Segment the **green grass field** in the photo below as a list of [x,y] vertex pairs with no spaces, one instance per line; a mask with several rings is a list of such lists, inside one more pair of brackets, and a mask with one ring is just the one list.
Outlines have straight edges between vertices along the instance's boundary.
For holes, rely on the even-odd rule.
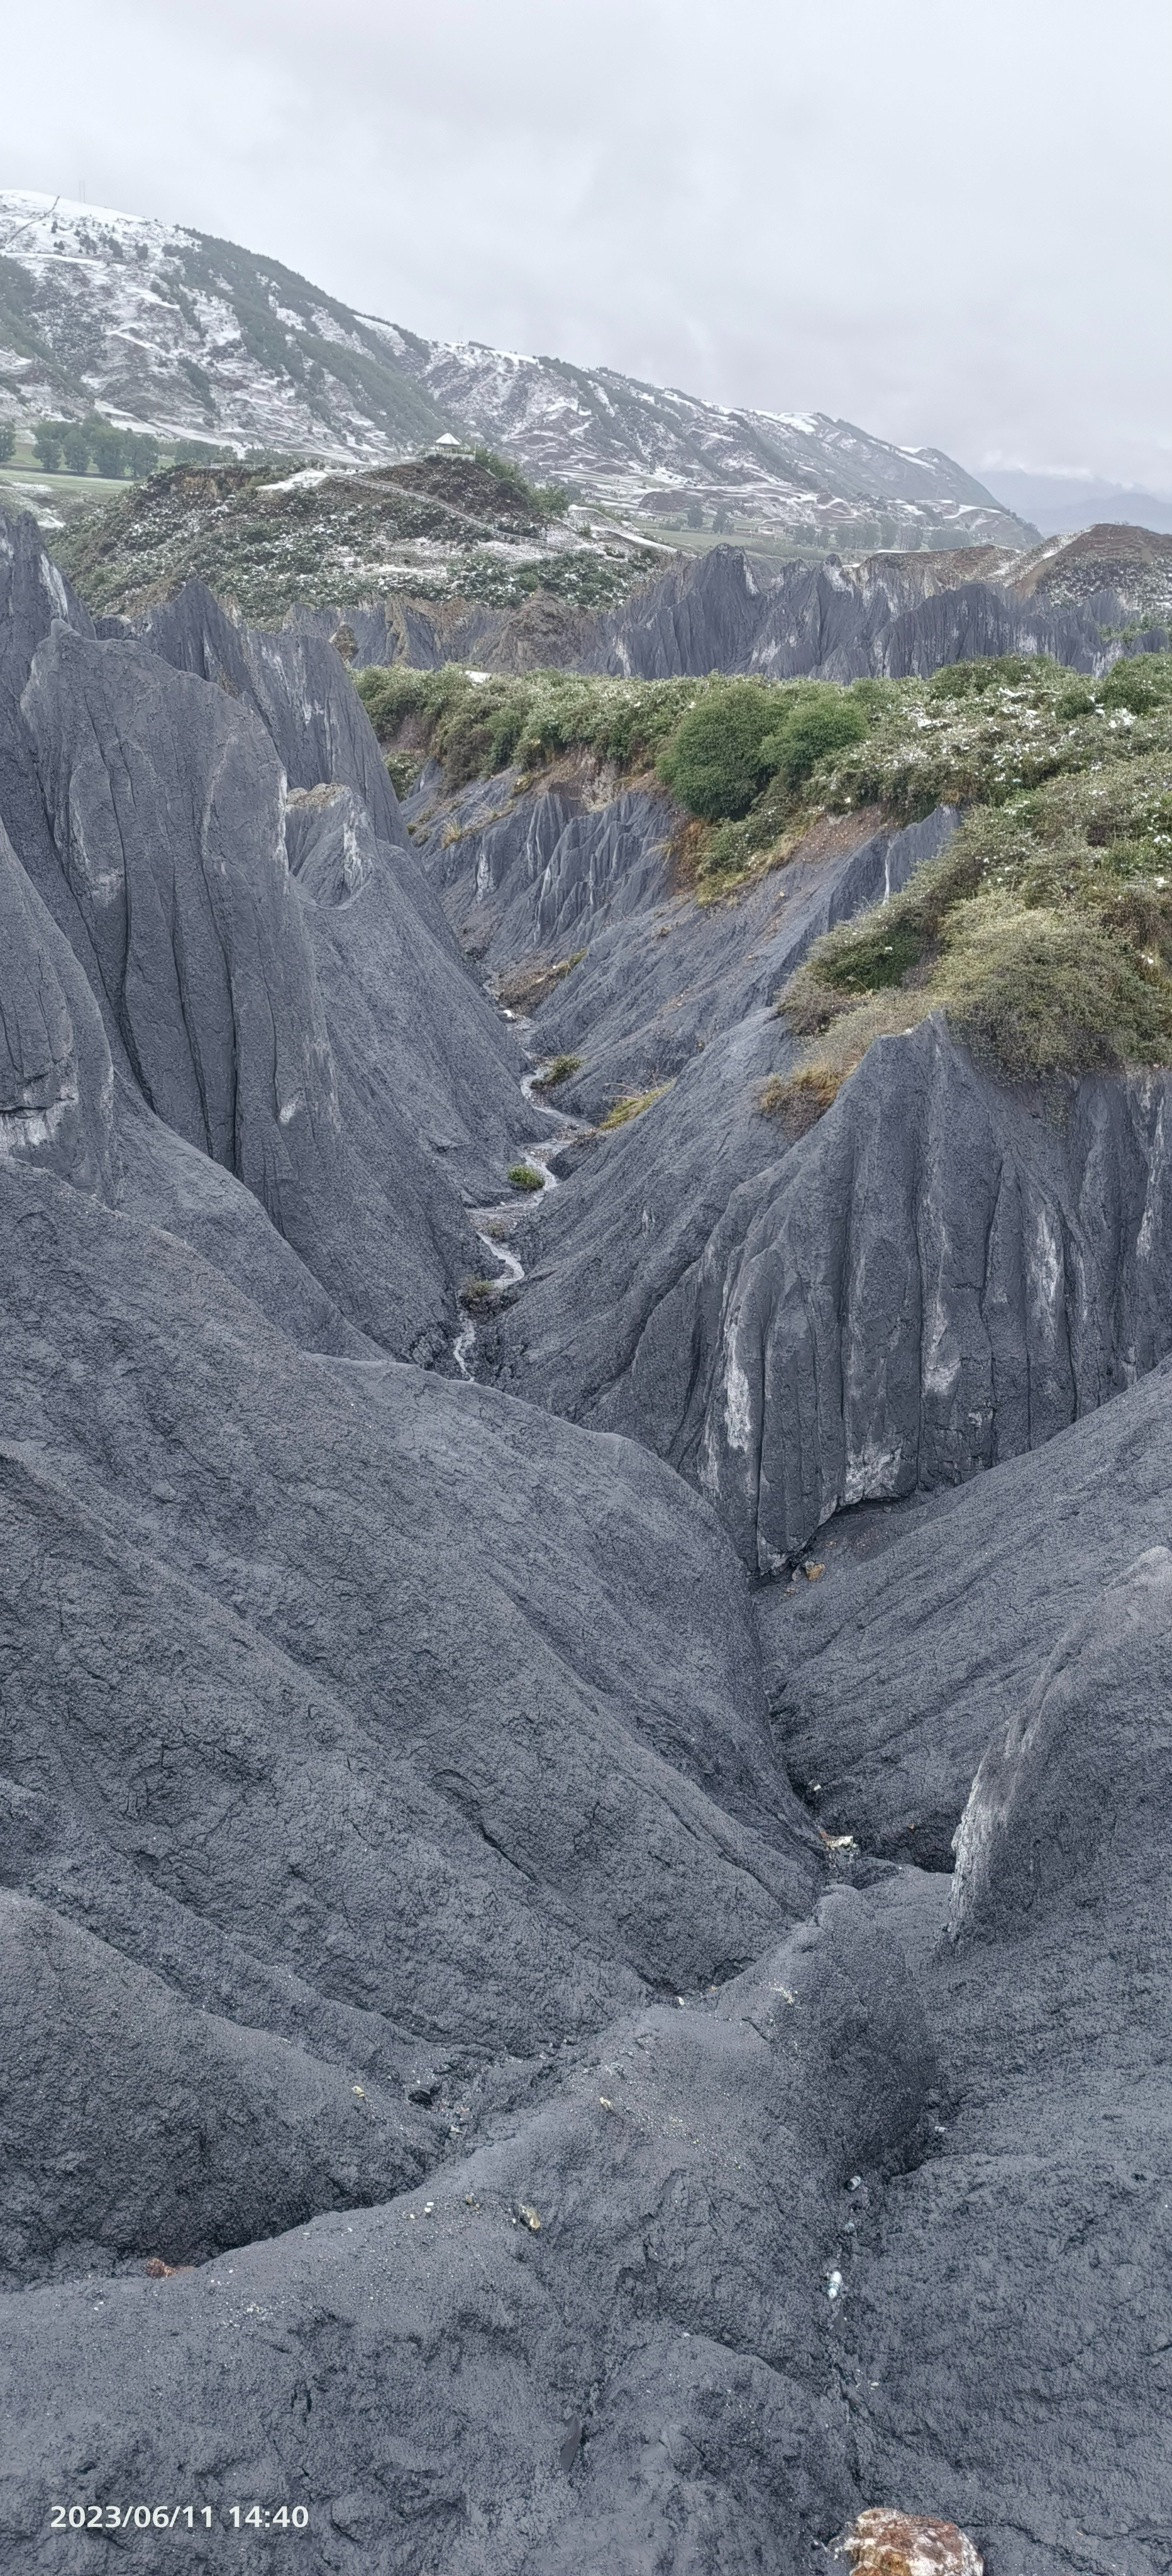
[[48,474],[33,461],[26,463],[15,461],[0,468],[0,499],[29,510],[39,519],[60,514],[65,505],[72,512],[76,506],[98,506],[128,489],[127,482],[88,474],[83,477],[64,473]]

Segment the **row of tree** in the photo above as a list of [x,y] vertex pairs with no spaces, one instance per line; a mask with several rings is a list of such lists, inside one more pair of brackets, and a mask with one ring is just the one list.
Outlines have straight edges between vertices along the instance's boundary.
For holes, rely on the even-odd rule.
[[124,431],[95,414],[80,422],[43,420],[33,428],[33,448],[38,462],[45,471],[85,475],[92,465],[99,476],[118,479],[128,475],[135,479],[153,473],[159,463],[159,441],[152,433]]

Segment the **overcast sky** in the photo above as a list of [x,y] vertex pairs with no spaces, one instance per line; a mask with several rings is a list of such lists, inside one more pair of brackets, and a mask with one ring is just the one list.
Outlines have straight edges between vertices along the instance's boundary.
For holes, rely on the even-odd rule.
[[601,362],[722,401],[841,414],[902,443],[939,445],[975,469],[1083,470],[1172,490],[1169,136],[1172,10],[1161,0],[700,0],[245,0],[58,0],[9,15],[0,58],[0,180],[179,221],[274,254],[343,298],[425,332]]

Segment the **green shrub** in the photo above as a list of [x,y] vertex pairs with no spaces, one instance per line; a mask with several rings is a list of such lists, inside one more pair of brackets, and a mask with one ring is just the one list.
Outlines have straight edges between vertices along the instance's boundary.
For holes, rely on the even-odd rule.
[[736,820],[747,813],[765,773],[760,748],[777,721],[777,700],[761,683],[750,681],[715,682],[683,717],[658,761],[658,773],[689,812],[704,821]]
[[944,666],[932,675],[928,683],[928,693],[931,698],[955,701],[982,696],[995,689],[1014,688],[1034,679],[1040,662],[1051,672],[1057,668],[1048,657],[1010,655],[978,658]]
[[523,1163],[509,1168],[508,1180],[515,1189],[525,1192],[539,1192],[545,1187],[544,1176],[531,1165]]
[[1004,1079],[1031,1079],[1134,1064],[1172,1064],[1172,749],[1132,752],[1138,721],[1105,744],[1112,757],[973,812],[940,855],[887,904],[820,939],[779,999],[778,1011],[808,1043],[801,1069],[809,1093],[850,1069],[874,1039],[939,1008],[973,1054]]
[[583,1059],[579,1054],[561,1053],[556,1056],[542,1074],[534,1080],[532,1087],[534,1091],[547,1092],[569,1079],[581,1066]]
[[1055,714],[1061,720],[1068,720],[1090,713],[1095,703],[1093,691],[1086,683],[1079,681],[1064,689],[1055,701]]
[[355,681],[380,742],[391,745],[408,719],[416,719],[451,788],[514,764],[535,768],[575,749],[630,769],[652,760],[668,738],[696,689],[694,681],[644,683],[596,678],[561,669],[475,680],[458,664],[424,672],[397,665],[356,672]]
[[15,448],[15,427],[11,420],[0,420],[0,464],[10,462]]
[[417,785],[422,765],[420,757],[409,752],[399,753],[389,752],[384,755],[384,764],[397,796],[401,799],[408,797]]
[[465,1309],[474,1309],[492,1304],[501,1290],[507,1283],[506,1279],[481,1276],[470,1276],[462,1282],[459,1292],[459,1302]]
[[496,479],[529,497],[532,489],[526,477],[519,467],[486,445],[477,445],[473,450],[473,461],[492,473]]
[[377,736],[383,743],[391,741],[407,717],[422,710],[425,679],[432,676],[399,663],[386,667],[377,666],[359,669],[355,674],[355,684]]
[[861,742],[869,729],[863,705],[838,688],[828,685],[815,696],[799,698],[781,725],[761,742],[758,758],[763,771],[782,778],[791,792],[796,791],[829,754]]
[[1100,695],[1103,705],[1111,709],[1125,709],[1138,717],[1147,714],[1172,700],[1172,654],[1160,653],[1124,657],[1115,663],[1101,686]]
[[860,928],[853,939],[820,961],[821,979],[842,993],[857,994],[898,986],[908,972],[920,962],[926,942],[924,926],[913,917],[889,919],[887,910],[865,916],[866,927]]
[[1135,955],[1098,925],[1076,915],[977,901],[960,908],[953,924],[941,984],[950,1023],[974,1053],[1010,1079],[1115,1067],[1130,1061],[1167,1062],[1172,1056],[1172,990],[1162,981],[1147,980]]

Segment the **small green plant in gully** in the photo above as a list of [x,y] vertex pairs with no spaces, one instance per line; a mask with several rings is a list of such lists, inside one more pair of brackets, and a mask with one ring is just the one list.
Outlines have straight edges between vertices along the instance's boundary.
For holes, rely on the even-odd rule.
[[520,1163],[509,1168],[508,1179],[512,1187],[522,1192],[537,1192],[542,1190],[545,1184],[543,1175],[530,1164]]
[[532,1087],[535,1091],[548,1092],[569,1079],[581,1066],[583,1059],[579,1054],[561,1053],[534,1080]]
[[495,1279],[482,1276],[472,1276],[464,1280],[459,1291],[459,1303],[468,1310],[491,1303],[499,1291],[507,1282],[502,1279]]

